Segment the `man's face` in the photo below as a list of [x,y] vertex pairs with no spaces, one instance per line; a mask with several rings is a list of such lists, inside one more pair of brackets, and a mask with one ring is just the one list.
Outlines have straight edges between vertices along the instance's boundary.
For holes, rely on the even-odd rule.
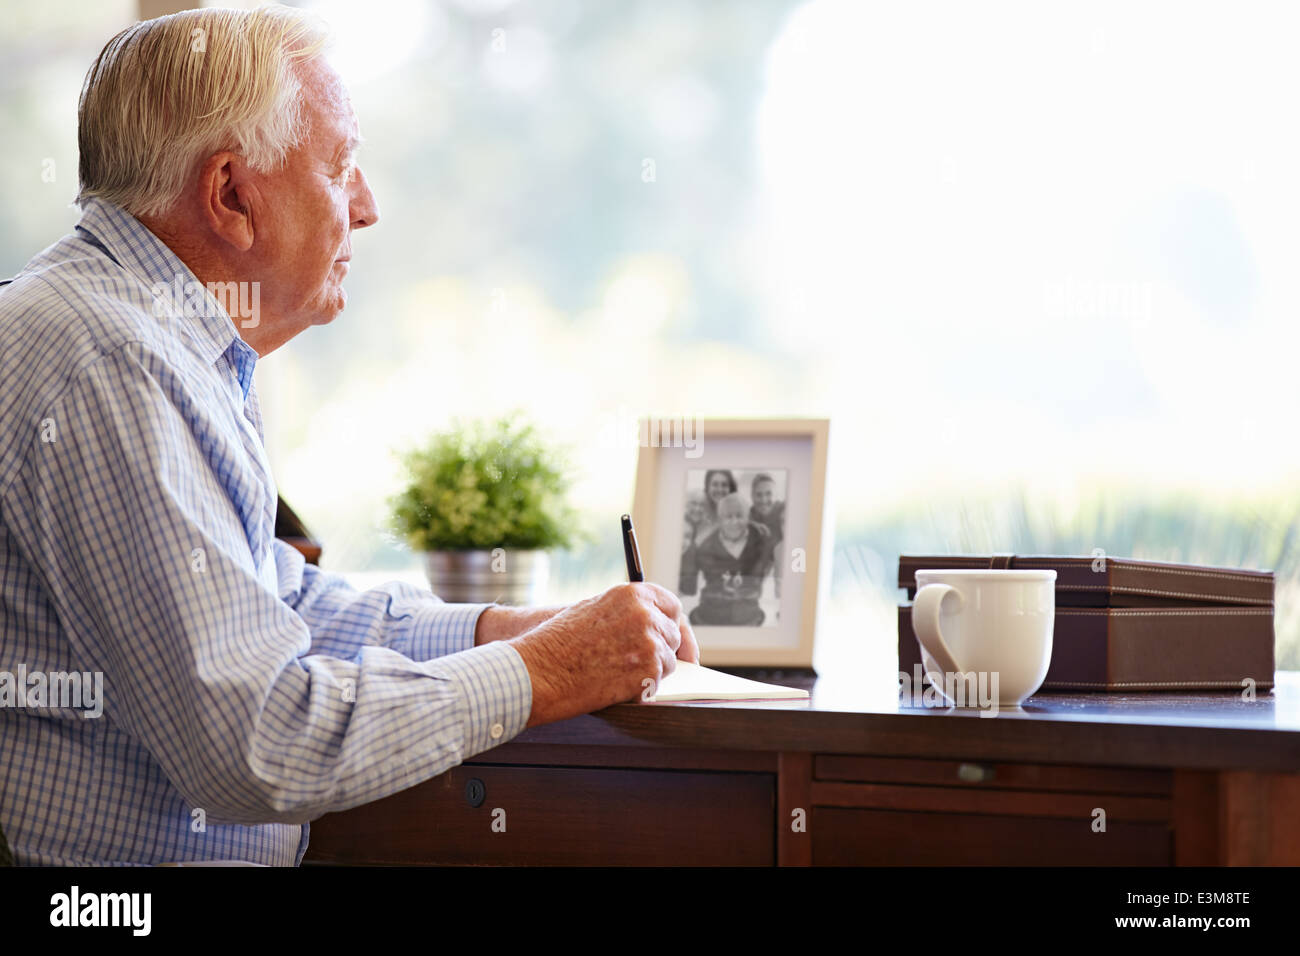
[[342,284],[349,268],[352,230],[371,225],[378,220],[378,206],[354,157],[361,133],[348,94],[336,72],[321,57],[297,66],[302,86],[302,103],[309,122],[309,138],[291,154],[282,168],[266,176],[261,192],[260,221],[254,220],[255,240],[252,252],[260,264],[262,304],[281,324],[301,327],[328,323],[346,306],[347,296]]
[[719,516],[722,528],[722,536],[729,540],[735,541],[744,537],[747,531],[747,517],[744,503],[733,497],[729,497],[719,505]]
[[758,481],[753,488],[753,501],[755,510],[762,515],[767,515],[771,510],[774,500],[774,483],[769,481]]

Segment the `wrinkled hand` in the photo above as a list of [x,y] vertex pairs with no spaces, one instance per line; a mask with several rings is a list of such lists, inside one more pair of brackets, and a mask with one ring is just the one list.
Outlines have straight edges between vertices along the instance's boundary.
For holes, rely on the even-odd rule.
[[675,669],[677,659],[698,662],[699,654],[695,636],[676,596],[661,586],[649,582],[618,585],[597,596],[572,605],[525,634],[510,640],[528,669],[533,691],[528,727],[561,720],[641,697],[647,687],[653,693],[660,680]]

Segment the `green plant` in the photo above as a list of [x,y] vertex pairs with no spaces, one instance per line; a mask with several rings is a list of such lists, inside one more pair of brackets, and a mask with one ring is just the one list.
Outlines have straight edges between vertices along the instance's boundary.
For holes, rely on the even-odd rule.
[[542,442],[531,423],[512,424],[508,417],[489,423],[454,423],[450,431],[433,436],[425,446],[405,454],[403,460],[410,478],[407,487],[390,501],[393,529],[416,551],[491,549],[499,547],[526,550],[570,547],[575,515],[564,500],[569,484],[560,455]]

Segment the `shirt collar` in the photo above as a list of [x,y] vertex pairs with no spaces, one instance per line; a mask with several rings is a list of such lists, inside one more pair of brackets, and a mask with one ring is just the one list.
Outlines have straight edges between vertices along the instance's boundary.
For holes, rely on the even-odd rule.
[[235,371],[246,399],[251,386],[253,369],[257,358],[256,352],[242,340],[228,312],[177,255],[158,237],[136,218],[117,205],[91,196],[83,202],[83,215],[75,227],[97,241],[119,265],[136,275],[151,290],[161,285],[171,293],[185,291],[179,305],[195,293],[202,299],[202,308],[191,310],[199,314],[182,317],[191,331],[200,356],[209,365],[225,354]]

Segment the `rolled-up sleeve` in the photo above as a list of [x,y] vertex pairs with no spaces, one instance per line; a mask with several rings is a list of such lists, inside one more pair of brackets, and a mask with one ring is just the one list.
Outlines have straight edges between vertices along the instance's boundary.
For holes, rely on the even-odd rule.
[[[79,657],[104,675],[104,715],[140,741],[183,797],[217,823],[299,823],[406,789],[516,735],[528,722],[532,688],[522,659],[508,642],[472,646],[480,605],[445,605],[406,584],[357,593],[340,578],[307,569],[282,545],[257,555],[249,540],[248,515],[266,507],[267,486],[230,479],[246,450],[214,421],[213,405],[158,354],[136,342],[115,349],[88,368],[44,415],[57,429],[55,440],[35,445],[20,479],[36,511],[24,525],[40,566],[53,569],[47,591]],[[279,594],[268,587],[266,561],[272,561]]]
[[404,582],[392,582],[359,592],[344,578],[307,563],[301,553],[284,541],[275,540],[279,596],[305,620],[312,634],[312,653],[347,657],[364,645],[387,646],[416,661],[433,659],[474,647],[478,618],[491,604],[446,604],[430,592]]

